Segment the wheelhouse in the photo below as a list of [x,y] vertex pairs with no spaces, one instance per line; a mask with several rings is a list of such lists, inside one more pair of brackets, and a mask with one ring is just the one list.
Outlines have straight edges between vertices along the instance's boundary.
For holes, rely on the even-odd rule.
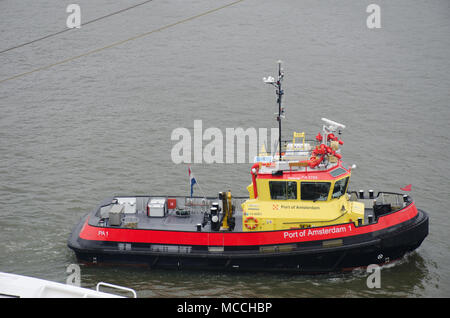
[[[299,144],[287,145],[292,149],[309,149],[307,156],[309,161],[299,161],[299,153],[284,153],[280,160],[269,162],[257,162],[252,168],[252,183],[247,188],[250,198],[242,205],[244,230],[254,231],[277,230],[320,226],[352,222],[357,222],[358,219],[364,219],[364,205],[359,202],[352,201],[347,193],[351,175],[351,168],[347,167],[341,160],[327,160],[311,167],[314,162],[312,151],[308,144],[301,143],[299,148]],[[257,226],[245,227],[247,218],[257,219]]]
[[345,177],[334,180],[303,181],[289,180],[278,180],[276,179],[268,181],[270,200],[283,200],[287,201],[289,200],[294,201],[298,200],[305,201],[328,201],[341,198],[347,191],[350,176],[345,176]]

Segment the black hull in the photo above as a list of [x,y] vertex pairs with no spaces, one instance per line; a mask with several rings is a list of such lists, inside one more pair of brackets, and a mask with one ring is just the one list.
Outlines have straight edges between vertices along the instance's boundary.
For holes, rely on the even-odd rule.
[[385,264],[401,258],[407,253],[416,250],[428,234],[428,215],[423,211],[419,210],[417,215],[412,219],[398,225],[373,233],[344,238],[341,246],[334,247],[323,245],[321,241],[303,245],[291,251],[266,253],[256,252],[248,248],[248,252],[227,251],[210,253],[206,252],[175,253],[153,252],[142,250],[113,250],[102,247],[101,243],[82,240],[78,238],[76,228],[69,241],[69,247],[74,250],[79,261],[84,263],[95,264],[109,264],[144,265],[153,268],[188,270],[249,271],[294,272],[307,274],[346,271],[359,267],[363,267],[373,264]]

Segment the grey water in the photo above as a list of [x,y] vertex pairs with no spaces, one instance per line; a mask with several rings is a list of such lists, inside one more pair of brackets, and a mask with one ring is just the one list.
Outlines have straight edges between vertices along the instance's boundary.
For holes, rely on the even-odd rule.
[[[192,130],[195,120],[202,120],[203,128],[216,127],[225,132],[226,128],[275,127],[276,97],[273,88],[262,83],[262,76],[276,75],[278,58],[284,62],[286,119],[283,123],[283,137],[290,138],[293,131],[306,131],[312,138],[321,130],[320,118],[325,117],[347,125],[342,136],[344,161],[357,166],[352,175],[351,189],[400,192],[400,188],[412,183],[412,194],[417,206],[430,214],[430,233],[419,249],[394,264],[381,269],[381,288],[367,288],[367,272],[308,276],[286,274],[197,272],[151,270],[147,268],[81,267],[81,285],[90,288],[103,281],[133,288],[142,297],[450,297],[450,254],[448,202],[450,198],[450,109],[450,2],[446,0],[410,1],[248,0],[61,64],[53,64],[184,20],[232,2],[199,0],[158,0],[84,26],[83,23],[143,1],[79,0],[82,27],[0,54],[0,82],[0,105],[0,271],[65,282],[67,265],[77,262],[73,253],[66,245],[72,226],[101,200],[115,194],[190,194],[187,164],[175,164],[171,158],[171,131],[182,126]],[[67,3],[55,0],[0,0],[0,51],[66,29]],[[230,189],[235,196],[247,195],[251,163],[237,164],[191,164],[202,190],[211,195]],[[371,2],[380,6],[381,28],[368,29],[366,8]]]

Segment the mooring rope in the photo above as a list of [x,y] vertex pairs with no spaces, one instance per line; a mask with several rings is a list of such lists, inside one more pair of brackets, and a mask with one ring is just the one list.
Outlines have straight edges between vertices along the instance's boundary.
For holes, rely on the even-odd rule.
[[[0,54],[19,48],[39,41],[58,35],[65,32],[74,30],[70,28],[66,28],[66,29],[53,33],[31,41],[14,46],[4,50],[0,51]],[[151,2],[152,0],[147,0],[147,1],[128,7],[112,13],[106,15],[89,21],[82,24],[84,26],[112,16],[126,11]]]
[[25,76],[36,72],[48,69],[52,67],[66,63],[104,50],[126,43],[149,35],[170,28],[196,19],[213,13],[223,9],[227,8],[236,4],[245,1],[243,0],[238,0],[233,2],[204,12],[164,26],[129,38],[127,39],[116,42],[101,48],[95,49],[60,61],[19,74],[0,80],[0,83],[2,83]]

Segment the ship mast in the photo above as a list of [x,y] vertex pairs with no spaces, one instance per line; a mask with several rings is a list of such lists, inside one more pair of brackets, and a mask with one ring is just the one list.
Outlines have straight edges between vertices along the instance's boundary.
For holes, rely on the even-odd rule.
[[279,125],[279,142],[278,140],[279,148],[279,161],[283,160],[282,159],[281,144],[281,119],[284,118],[284,108],[282,108],[282,97],[284,93],[283,89],[282,88],[282,83],[284,76],[284,71],[281,66],[282,62],[280,59],[277,63],[278,63],[278,77],[276,81],[273,77],[269,76],[263,78],[264,83],[270,84],[276,87],[277,88],[276,92],[277,96],[278,110],[277,120]]

